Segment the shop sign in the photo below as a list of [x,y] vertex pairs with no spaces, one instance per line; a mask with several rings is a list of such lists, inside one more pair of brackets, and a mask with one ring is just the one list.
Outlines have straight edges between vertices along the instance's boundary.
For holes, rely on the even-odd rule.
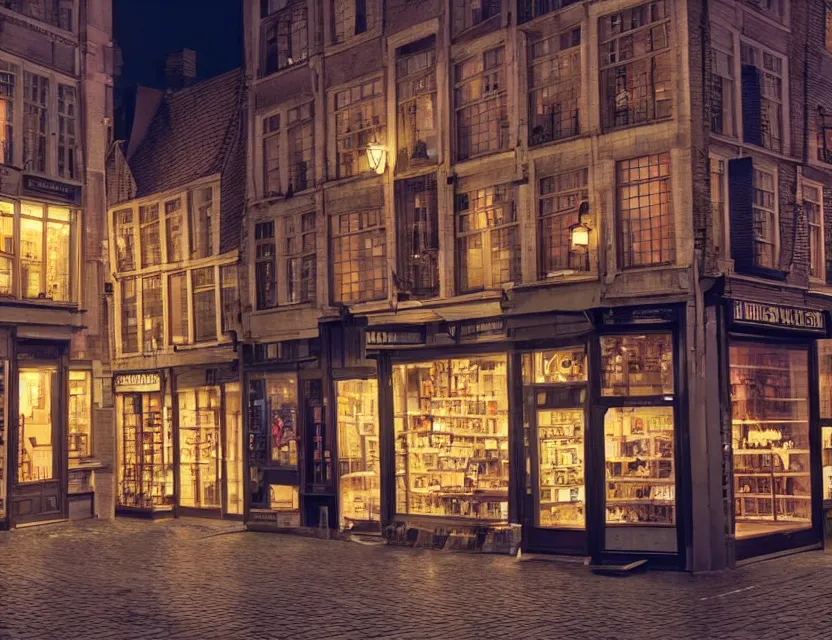
[[602,319],[603,324],[608,325],[633,324],[644,324],[665,323],[672,322],[675,318],[675,313],[673,309],[666,308],[652,309],[610,309],[603,312]]
[[8,165],[0,164],[0,193],[13,196],[17,196],[19,191],[20,177],[20,172],[19,170]]
[[733,323],[742,325],[804,331],[825,334],[826,330],[824,314],[822,311],[773,304],[731,300],[731,318]]
[[27,175],[23,175],[23,191],[24,195],[37,196],[45,197],[66,202],[72,204],[77,205],[81,204],[81,186],[55,181],[37,176]]
[[452,338],[460,342],[475,341],[482,338],[491,337],[506,337],[506,320],[501,318],[476,321],[470,321],[462,322],[456,325],[452,325],[450,331]]
[[161,391],[161,375],[158,373],[127,373],[125,374],[117,374],[114,378],[114,388],[116,393],[141,392]]
[[249,519],[253,522],[260,522],[272,524],[280,528],[300,528],[300,515],[297,513],[283,513],[267,510],[255,510],[250,510]]
[[425,346],[425,333],[423,328],[415,328],[404,330],[367,330],[365,336],[366,346],[370,348],[378,348],[408,346]]

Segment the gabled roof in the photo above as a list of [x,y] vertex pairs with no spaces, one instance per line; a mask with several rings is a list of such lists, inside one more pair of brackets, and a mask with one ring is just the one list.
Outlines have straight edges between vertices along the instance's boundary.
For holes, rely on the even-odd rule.
[[175,189],[207,176],[221,172],[226,165],[229,154],[235,149],[241,129],[244,77],[242,70],[234,70],[165,96],[158,108],[143,140],[129,160],[129,166],[136,184],[136,197],[142,197]]

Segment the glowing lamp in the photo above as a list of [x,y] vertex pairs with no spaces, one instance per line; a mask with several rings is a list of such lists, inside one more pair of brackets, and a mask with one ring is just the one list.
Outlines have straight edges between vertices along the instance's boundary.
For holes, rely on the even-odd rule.
[[589,247],[589,229],[585,224],[581,223],[572,226],[570,229],[571,233],[571,244],[574,249]]
[[386,151],[383,145],[376,143],[371,143],[366,149],[368,161],[370,168],[378,174],[383,174],[385,169],[386,161]]

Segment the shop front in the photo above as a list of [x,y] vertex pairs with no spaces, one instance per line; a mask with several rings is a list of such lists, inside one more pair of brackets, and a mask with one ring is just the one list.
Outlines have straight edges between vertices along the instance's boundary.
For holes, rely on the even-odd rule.
[[[823,538],[823,501],[829,490],[824,484],[824,467],[832,431],[827,425],[830,418],[829,352],[826,317],[820,310],[742,300],[728,300],[726,310],[728,337],[726,348],[728,398],[730,402],[730,430],[722,437],[729,451],[730,489],[733,499],[732,528],[735,560],[741,561],[751,557],[820,546]],[[820,392],[820,403],[815,393],[818,388]]]

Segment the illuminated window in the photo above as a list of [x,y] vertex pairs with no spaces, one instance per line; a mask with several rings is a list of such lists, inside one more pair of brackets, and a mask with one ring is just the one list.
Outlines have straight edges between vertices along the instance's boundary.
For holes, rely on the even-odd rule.
[[220,482],[221,474],[220,435],[220,387],[202,387],[195,389],[184,389],[177,392],[179,419],[179,463],[180,491],[178,496],[179,504],[188,507],[203,508],[208,507],[219,508],[221,504],[221,493]]
[[53,367],[19,368],[19,432],[18,445],[19,449],[17,482],[22,483],[33,482],[54,479],[55,465],[52,436],[53,426],[53,387],[57,373]]
[[262,32],[262,44],[261,75],[267,75],[306,60],[308,56],[308,22],[306,0],[290,0],[281,4],[280,9],[276,9],[274,15],[269,15],[267,19],[263,21]]
[[48,105],[49,101],[49,79],[29,72],[24,72],[24,103],[23,124],[24,128],[23,149],[24,168],[37,172],[45,173],[47,169],[47,145],[49,125]]
[[177,198],[164,203],[165,217],[165,223],[167,247],[167,262],[180,262],[183,258],[183,215],[181,198]]
[[213,191],[213,187],[203,187],[193,190],[189,195],[189,232],[190,258],[195,259],[205,258],[213,255]]
[[617,205],[619,248],[619,263],[622,269],[672,263],[675,259],[673,220],[670,187],[670,160],[668,152],[624,161],[617,163]]
[[386,141],[385,116],[386,111],[381,78],[360,84],[335,94],[336,147],[337,151],[337,177],[342,178],[357,175],[370,169],[366,153],[367,146],[374,142],[382,144]]
[[287,130],[289,169],[289,184],[294,192],[304,191],[315,184],[314,137],[313,107],[311,102],[299,107],[289,110],[287,114]]
[[606,129],[646,123],[672,116],[673,60],[671,56],[669,39],[670,23],[667,0],[657,0],[602,17],[599,21],[601,106],[602,126]]
[[315,212],[296,215],[286,216],[282,219],[283,223],[283,243],[284,255],[282,256],[285,266],[286,298],[287,303],[310,302],[315,301],[316,277],[316,229]]
[[0,200],[0,296],[14,296],[15,237],[14,228],[15,224],[14,205],[10,202]]
[[438,153],[437,102],[435,35],[397,49],[396,55],[397,145],[398,145],[396,169],[399,173],[424,164],[436,164]]
[[122,209],[114,212],[116,232],[116,255],[117,267],[119,271],[130,271],[136,268],[135,255],[135,222],[133,209]]
[[275,257],[275,246],[274,221],[256,223],[255,228],[255,272],[257,303],[257,309],[265,309],[275,307],[277,300],[276,290]]
[[779,152],[783,151],[784,117],[784,103],[785,97],[783,91],[784,59],[748,42],[741,42],[740,53],[742,68],[742,90],[743,136],[745,141]]
[[244,439],[241,400],[241,392],[239,383],[224,384],[225,416],[225,448],[224,452],[226,466],[227,502],[227,513],[242,515],[244,502],[244,488],[247,480],[244,474]]
[[456,113],[456,159],[462,160],[508,148],[509,139],[509,124],[505,75],[505,50],[503,46],[486,51],[455,66],[455,75],[454,102]]
[[824,244],[824,215],[822,186],[804,182],[803,187],[804,209],[807,220],[809,235],[809,255],[810,277],[818,279],[825,279],[826,270]]
[[[252,466],[260,467],[264,465],[277,466],[286,470],[298,470],[298,447],[299,435],[297,382],[294,375],[284,374],[269,374],[264,378],[250,380],[249,386],[250,411],[249,442],[249,461]],[[259,500],[252,500],[253,503],[268,503],[268,496],[260,496]]]
[[333,301],[350,304],[387,298],[387,269],[386,234],[383,221],[383,210],[374,210],[346,213],[335,215],[331,218],[333,252],[331,264],[332,271]]
[[76,88],[58,83],[58,175],[66,178],[77,179],[81,176],[77,163],[77,134],[76,130],[77,108]]
[[502,284],[520,282],[520,243],[516,213],[514,187],[508,184],[461,192],[456,195],[456,224],[458,275],[460,293],[486,288],[498,287]]
[[496,17],[500,15],[501,9],[501,0],[454,0],[452,8],[453,22],[453,35],[455,36],[472,27]]
[[736,135],[734,120],[734,95],[735,91],[734,74],[734,46],[732,34],[728,31],[712,25],[711,30],[711,72],[710,83],[711,105],[711,130],[715,133],[730,136]]
[[535,145],[573,136],[579,134],[579,102],[581,94],[581,76],[580,55],[581,29],[578,27],[565,32],[531,41],[529,47],[529,115],[530,145]]
[[15,117],[14,108],[16,96],[16,87],[18,67],[8,62],[0,60],[0,163],[14,164],[14,121]]
[[551,274],[568,270],[583,270],[587,268],[585,257],[576,255],[572,249],[570,228],[579,222],[579,205],[588,199],[588,172],[586,168],[543,178],[539,181],[539,203],[538,208],[540,255],[540,276],[544,278]]
[[[59,302],[70,302],[71,229],[73,212],[67,208],[23,202],[21,206],[20,226],[21,240],[21,276],[23,284],[23,297],[31,299],[48,299]],[[44,221],[44,208],[47,214]]]
[[141,262],[142,268],[152,267],[161,263],[161,248],[159,226],[159,209],[158,204],[139,206]]
[[778,264],[776,253],[777,216],[776,203],[775,175],[770,172],[755,168],[753,174],[753,223],[755,247],[754,259],[757,267],[776,268]]
[[192,270],[194,329],[194,338],[196,342],[217,340],[216,311],[215,270],[213,266]]
[[161,275],[146,277],[142,279],[142,317],[143,351],[147,354],[153,354],[163,346],[163,333],[164,329],[163,312],[162,281]]
[[264,180],[264,196],[274,196],[282,193],[279,167],[280,163],[280,115],[274,115],[263,119],[263,158]]
[[187,277],[186,273],[180,273],[169,276],[169,294],[168,298],[170,330],[170,341],[172,345],[187,344],[189,340],[189,329],[188,296]]
[[91,407],[92,393],[90,372],[84,371],[70,370],[69,375],[69,400],[68,423],[68,451],[71,464],[81,458],[90,456],[92,451],[91,430],[92,417]]
[[372,0],[331,0],[332,40],[334,44],[343,42],[353,36],[358,35],[372,29],[374,21],[374,12],[367,9]]
[[139,350],[138,333],[138,307],[137,280],[134,276],[130,278],[125,278],[121,283],[121,295],[120,306],[121,316],[120,320],[121,324],[121,349],[122,353],[127,354],[137,353]]

